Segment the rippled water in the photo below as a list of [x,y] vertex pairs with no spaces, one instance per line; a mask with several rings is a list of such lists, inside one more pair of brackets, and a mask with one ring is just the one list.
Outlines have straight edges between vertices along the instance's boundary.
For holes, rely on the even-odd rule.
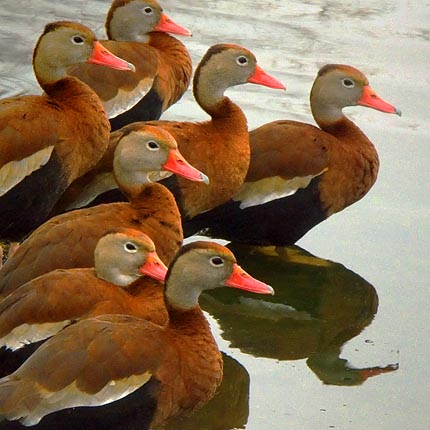
[[[385,99],[404,111],[402,119],[371,110],[352,108],[347,112],[374,142],[380,154],[381,168],[377,184],[363,200],[318,226],[297,244],[301,247],[263,253],[244,247],[231,246],[243,266],[275,287],[276,294],[270,301],[224,291],[204,298],[202,303],[208,312],[225,358],[226,376],[218,397],[190,420],[170,425],[172,429],[211,430],[246,426],[248,430],[322,429],[326,428],[396,430],[430,428],[428,365],[430,346],[428,337],[430,294],[429,250],[430,226],[428,185],[430,178],[429,105],[430,3],[407,0],[318,1],[274,0],[249,1],[167,0],[163,2],[167,14],[193,31],[193,39],[184,39],[196,64],[209,45],[220,42],[240,43],[255,52],[260,65],[288,85],[285,93],[251,85],[230,90],[229,95],[242,106],[248,117],[250,129],[272,120],[286,118],[312,122],[308,105],[308,94],[318,68],[323,64],[336,62],[354,65],[367,74],[373,88]],[[47,0],[2,0],[0,10],[0,97],[26,92],[40,92],[34,81],[30,64],[33,45],[44,24],[55,19],[76,19],[89,25],[102,37],[104,17],[110,1],[92,0],[60,3]],[[201,119],[206,117],[188,95],[166,113],[165,118]],[[391,365],[400,364],[398,371]]]

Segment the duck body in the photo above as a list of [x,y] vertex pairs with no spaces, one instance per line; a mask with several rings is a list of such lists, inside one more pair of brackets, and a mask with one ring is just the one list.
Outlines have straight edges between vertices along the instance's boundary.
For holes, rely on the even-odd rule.
[[5,295],[32,279],[57,268],[83,268],[94,267],[94,250],[99,239],[112,229],[121,227],[136,229],[145,233],[154,241],[158,253],[163,262],[168,263],[177,251],[182,243],[182,229],[179,222],[180,216],[174,198],[166,188],[159,184],[149,184],[142,193],[139,201],[108,204],[96,206],[91,208],[73,211],[54,217],[43,224],[30,235],[28,239],[22,243],[12,258],[8,260],[2,269],[1,294]]
[[157,68],[152,85],[148,92],[130,109],[110,119],[112,131],[117,130],[128,124],[139,121],[157,120],[161,117],[162,113],[179,100],[188,88],[192,74],[192,61],[188,51],[183,43],[168,34],[159,32],[151,32],[148,36],[148,44],[151,48],[157,60]]
[[[0,205],[2,209],[0,215],[0,236],[4,239],[18,241],[44,221],[58,199],[71,182],[88,171],[100,159],[108,144],[110,126],[98,97],[90,88],[75,78],[66,76],[66,65],[86,61],[118,68],[120,70],[128,70],[133,66],[101,48],[92,32],[87,28],[79,24],[62,21],[47,25],[34,50],[33,64],[36,76],[45,93],[39,96],[25,96],[0,100]],[[61,50],[61,55],[56,55]]]
[[[365,94],[372,93],[371,102],[375,105],[364,105],[389,113],[399,113],[396,109],[375,95],[363,74],[350,66],[327,65],[319,73],[311,94],[312,110],[319,127],[295,121],[281,120],[266,124],[250,132],[251,161],[246,179],[240,190],[229,202],[194,218],[183,225],[185,237],[197,232],[233,241],[257,245],[275,245],[280,246],[293,244],[316,225],[364,197],[376,181],[379,168],[379,158],[374,145],[356,125],[342,114],[342,108],[349,105],[364,104],[359,100],[368,100]],[[351,90],[341,83],[345,81],[352,86]],[[349,95],[355,87],[355,94]]]
[[[163,324],[167,321],[167,312],[156,315],[160,308],[155,305],[152,313],[149,301],[155,298],[162,302],[162,286],[154,280],[163,281],[167,270],[156,253],[154,244],[148,236],[136,230],[122,228],[114,230],[102,237],[97,244],[94,254],[95,268],[57,269],[35,278],[14,291],[0,302],[0,345],[15,351],[27,344],[48,338],[78,318],[112,313],[131,314]],[[154,295],[154,290],[159,290],[158,296]],[[148,302],[144,297],[148,292]]]
[[131,127],[128,134],[116,148],[115,169],[120,186],[129,198],[129,202],[125,202],[101,205],[86,209],[72,211],[52,218],[35,230],[21,245],[15,254],[6,263],[0,271],[1,294],[5,295],[34,278],[55,269],[83,268],[94,267],[94,251],[97,243],[108,231],[122,227],[135,229],[145,233],[154,241],[158,254],[163,262],[168,264],[182,243],[182,232],[180,214],[173,195],[161,184],[149,182],[148,175],[156,175],[161,171],[175,172],[186,175],[194,180],[203,180],[201,173],[188,164],[179,154],[175,140],[163,130],[148,126],[144,130]]
[[241,109],[229,100],[225,100],[222,111],[225,115],[214,117],[211,120],[199,123],[193,122],[184,122],[178,123],[167,121],[148,122],[150,124],[159,126],[174,135],[182,152],[193,159],[193,164],[210,178],[209,184],[193,184],[171,177],[162,180],[161,183],[167,186],[175,196],[184,219],[192,218],[200,212],[215,207],[232,195],[238,190],[241,181],[246,175],[250,158],[249,141],[246,118]]
[[192,60],[184,44],[168,33],[190,36],[191,32],[173,21],[166,15],[156,0],[132,0],[122,1],[114,0],[108,12],[105,25],[109,40],[100,41],[106,48],[135,65],[135,70],[128,73],[117,73],[107,68],[88,65],[78,65],[69,70],[69,74],[77,77],[89,85],[99,96],[110,120],[112,131],[133,122],[159,118],[164,110],[181,98],[190,83],[192,71]]
[[[127,315],[107,315],[86,319],[68,327],[49,340],[13,374],[0,380],[0,412],[10,420],[19,419],[26,425],[37,425],[41,418],[40,428],[50,428],[50,413],[58,426],[61,410],[75,406],[65,417],[66,426],[70,418],[79,414],[87,419],[86,424],[90,429],[151,428],[161,424],[170,417],[196,409],[212,397],[222,378],[222,358],[208,324],[197,302],[202,290],[228,286],[264,294],[273,294],[273,289],[252,277],[241,269],[230,252],[220,245],[199,242],[184,246],[172,262],[166,279],[165,300],[170,322],[162,327],[147,321]],[[35,400],[29,408],[20,406],[31,396]],[[49,363],[49,369],[58,369],[58,373],[46,372]]]
[[[109,124],[102,107],[96,95],[75,79],[66,79],[57,83],[54,88],[50,88],[51,95],[45,94],[41,96],[26,96],[0,102],[0,135],[5,136],[2,147],[2,167],[17,160],[23,160],[21,164],[33,162],[44,163],[41,167],[31,173],[0,197],[0,204],[2,208],[2,220],[0,230],[1,237],[13,240],[21,240],[24,232],[30,232],[46,219],[54,205],[72,181],[88,171],[101,156],[106,148],[109,137]],[[40,190],[51,190],[41,198]],[[85,142],[85,146],[76,144],[74,142]]]
[[[249,82],[281,89],[285,88],[283,84],[263,71],[256,63],[255,56],[247,49],[238,45],[228,44],[219,44],[211,47],[205,54],[196,70],[194,77],[193,89],[196,100],[211,118],[206,121],[197,122],[151,121],[136,123],[136,127],[148,125],[161,127],[174,136],[180,150],[190,158],[190,162],[209,177],[209,184],[194,184],[172,178],[162,181],[174,194],[184,219],[192,218],[200,213],[213,208],[226,201],[238,191],[246,175],[250,159],[249,138],[246,118],[240,107],[224,95],[225,90],[232,86]],[[86,179],[87,183],[92,181],[101,171],[107,172],[110,168],[107,156]],[[109,152],[114,149],[116,140],[120,139],[122,133],[127,131],[126,127],[112,133]],[[97,201],[103,201],[103,195]]]

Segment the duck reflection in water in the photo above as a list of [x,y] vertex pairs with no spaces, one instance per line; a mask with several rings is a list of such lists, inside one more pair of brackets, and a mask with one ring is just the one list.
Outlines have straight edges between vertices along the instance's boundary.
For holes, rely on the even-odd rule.
[[307,365],[323,383],[333,385],[360,385],[370,377],[397,370],[398,363],[362,368],[355,368],[345,359],[340,357],[343,345],[361,333],[364,328],[370,325],[378,309],[378,296],[375,288],[360,276],[340,264],[316,257],[297,246],[285,247],[257,247],[235,244],[227,245],[236,255],[240,264],[249,272],[273,286],[275,294],[272,298],[256,299],[250,295],[231,292],[214,291],[201,296],[201,306],[219,321],[223,338],[229,341],[231,346],[254,356],[286,360],[307,359]]

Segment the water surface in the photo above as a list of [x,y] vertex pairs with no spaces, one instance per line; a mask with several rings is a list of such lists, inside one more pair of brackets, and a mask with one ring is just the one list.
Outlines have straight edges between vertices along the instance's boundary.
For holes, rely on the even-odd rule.
[[[166,12],[175,20],[193,31],[193,38],[183,38],[196,64],[209,46],[215,43],[228,42],[243,44],[254,52],[261,66],[287,84],[286,93],[248,84],[231,90],[227,93],[245,110],[251,128],[272,120],[285,118],[313,122],[308,105],[308,94],[317,70],[326,63],[350,64],[365,72],[377,93],[403,111],[402,118],[362,108],[349,108],[347,113],[375,143],[380,155],[381,167],[377,183],[364,199],[312,230],[292,249],[259,251],[231,245],[243,266],[275,287],[276,295],[268,300],[224,291],[204,298],[203,305],[212,316],[211,321],[226,361],[226,377],[220,395],[197,416],[185,422],[172,424],[172,429],[211,430],[245,426],[250,430],[320,429],[383,430],[430,429],[428,366],[430,351],[428,331],[430,325],[429,256],[430,223],[429,174],[430,144],[428,124],[429,110],[430,7],[428,3],[407,0],[355,1],[328,0],[292,1],[272,0],[253,1],[167,0],[162,3]],[[0,11],[0,97],[39,91],[31,71],[31,54],[36,39],[46,22],[59,19],[76,19],[91,26],[101,36],[109,1],[92,0],[61,3],[48,0],[2,0]],[[165,114],[165,118],[199,120],[207,117],[196,105],[189,93]]]

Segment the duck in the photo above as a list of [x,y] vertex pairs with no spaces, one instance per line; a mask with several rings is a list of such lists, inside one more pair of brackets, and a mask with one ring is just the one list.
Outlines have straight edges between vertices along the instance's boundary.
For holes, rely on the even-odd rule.
[[[226,286],[261,294],[273,294],[273,289],[268,285],[252,277],[238,265],[234,256],[227,248],[214,242],[196,241],[183,246],[172,261],[166,276],[164,297],[169,316],[168,325],[161,326],[133,316],[120,314],[103,315],[82,320],[66,328],[48,340],[15,372],[0,380],[0,414],[11,420],[19,420],[28,427],[40,423],[41,428],[49,428],[51,422],[61,423],[59,415],[45,416],[65,408],[67,422],[85,422],[89,429],[153,428],[171,417],[190,412],[200,407],[213,396],[222,379],[222,358],[208,322],[198,304],[201,292]],[[128,420],[139,423],[139,427],[130,426]]]
[[367,77],[360,71],[352,66],[340,64],[326,64],[318,72],[310,94],[311,111],[318,126],[291,120],[279,120],[262,125],[250,132],[251,161],[246,178],[239,191],[226,203],[194,218],[182,226],[186,236],[199,232],[204,235],[225,239],[234,242],[260,246],[284,246],[293,245],[311,229],[331,216],[363,198],[375,183],[379,168],[379,160],[376,148],[360,128],[344,115],[343,108],[351,106],[365,106],[385,113],[401,115],[401,111],[377,95],[370,85]]
[[88,86],[77,79],[67,75],[67,66],[88,62],[124,71],[133,70],[133,65],[113,55],[98,42],[93,32],[82,24],[66,21],[57,21],[46,25],[36,44],[33,55],[33,65],[35,76],[44,93],[40,95],[29,95],[0,99],[0,208],[0,240],[18,242],[46,220],[58,199],[72,182],[92,168],[102,156],[109,143],[110,125],[97,95]]
[[[102,314],[115,313],[133,314],[151,320],[147,304],[139,308],[138,298],[144,284],[140,283],[136,289],[136,280],[151,278],[163,282],[168,269],[157,255],[154,243],[145,233],[129,228],[116,228],[105,234],[98,242],[94,251],[94,268],[57,269],[35,278],[19,288],[0,301],[0,347],[5,347],[13,351],[21,348],[27,344],[40,341],[50,337],[78,318]],[[158,320],[155,314],[156,323],[163,324],[165,320],[162,315]],[[162,285],[157,286],[162,292]]]
[[[207,211],[222,204],[237,193],[245,178],[248,169],[250,154],[248,129],[246,116],[240,107],[223,93],[232,86],[250,83],[257,84],[277,89],[285,89],[284,84],[264,71],[257,63],[255,55],[248,49],[240,45],[223,43],[211,46],[198,64],[193,79],[193,90],[195,99],[199,105],[211,118],[205,121],[197,122],[171,121],[164,120],[140,122],[143,125],[150,125],[162,127],[174,136],[180,150],[191,164],[206,174],[211,179],[208,185],[171,178],[162,179],[161,183],[168,187],[176,198],[183,220],[191,219],[201,212]],[[99,183],[100,174],[106,175],[112,169],[108,154],[114,150],[115,142],[123,132],[128,132],[126,128],[112,133],[109,148],[106,155],[94,169],[86,175],[82,182],[72,186],[73,192],[66,193],[64,206],[70,209],[81,207],[84,201],[86,205],[121,199],[117,192],[102,196],[110,188],[100,189],[90,198],[86,199],[79,198],[79,188],[90,187],[92,182]]]
[[159,119],[162,113],[179,100],[188,88],[192,74],[192,60],[186,46],[179,40],[168,33],[191,37],[191,31],[175,22],[163,12],[161,5],[156,0],[114,0],[108,11],[105,24],[108,40],[100,40],[101,44],[115,54],[134,64],[136,68],[135,72],[120,73],[107,68],[92,66],[88,64],[73,66],[68,73],[77,77],[89,85],[99,96],[110,120],[112,131],[136,121]]
[[6,376],[14,371],[47,339],[68,325],[82,318],[101,314],[120,313],[138,316],[161,325],[167,322],[168,316],[163,301],[163,282],[167,271],[166,267],[157,255],[153,241],[145,233],[129,228],[115,228],[100,239],[96,246],[94,254],[94,268],[57,269],[33,279],[10,294],[0,302],[0,377]]
[[114,174],[120,188],[128,197],[128,201],[95,206],[90,208],[72,211],[51,218],[32,233],[20,246],[14,255],[8,259],[0,271],[0,296],[5,296],[20,286],[34,278],[55,269],[64,269],[94,267],[94,250],[98,240],[110,230],[120,227],[137,229],[148,235],[153,241],[161,259],[167,266],[181,246],[183,238],[180,213],[172,193],[164,186],[151,180],[161,173],[184,175],[190,180],[207,182],[208,178],[188,163],[181,154],[173,137],[163,129],[154,126],[136,127],[132,124],[128,127],[128,133],[123,135],[116,148],[114,160]]

